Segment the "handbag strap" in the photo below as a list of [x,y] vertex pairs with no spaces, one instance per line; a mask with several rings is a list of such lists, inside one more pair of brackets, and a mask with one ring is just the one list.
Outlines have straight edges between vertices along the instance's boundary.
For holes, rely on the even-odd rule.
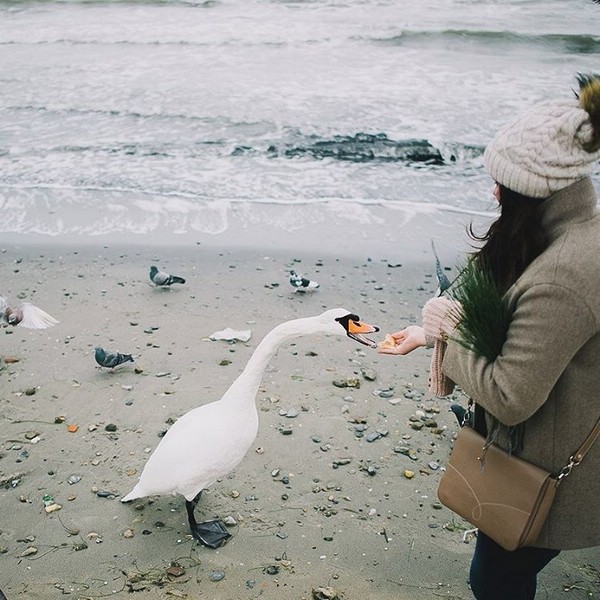
[[563,467],[557,478],[558,482],[559,482],[571,473],[573,467],[579,465],[596,440],[597,440],[600,435],[600,417],[594,427],[581,446],[569,459],[569,463]]
[[[578,450],[570,456],[568,464],[563,467],[557,477],[557,483],[560,483],[563,479],[569,475],[574,467],[580,464],[583,459],[600,435],[600,418],[598,418],[597,422],[592,430]],[[473,399],[469,397],[467,410],[463,419],[462,425],[466,424],[470,416],[474,403]]]

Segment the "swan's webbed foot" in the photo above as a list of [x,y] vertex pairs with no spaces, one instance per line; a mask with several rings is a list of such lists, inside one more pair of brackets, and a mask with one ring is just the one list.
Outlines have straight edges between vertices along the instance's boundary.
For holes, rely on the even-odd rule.
[[192,535],[198,542],[213,549],[218,548],[225,544],[231,536],[223,522],[219,520],[214,520],[197,523],[194,514],[194,510],[200,498],[201,492],[191,501],[186,501],[186,506],[189,524]]

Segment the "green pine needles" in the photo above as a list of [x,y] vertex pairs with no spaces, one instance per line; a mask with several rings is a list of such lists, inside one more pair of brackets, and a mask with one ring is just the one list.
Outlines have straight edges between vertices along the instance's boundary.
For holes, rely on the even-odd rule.
[[481,267],[475,260],[471,259],[461,271],[456,284],[448,292],[452,298],[461,304],[460,320],[457,329],[458,335],[456,339],[458,343],[491,361],[499,355],[506,338],[511,316],[506,302],[498,289],[489,272]]

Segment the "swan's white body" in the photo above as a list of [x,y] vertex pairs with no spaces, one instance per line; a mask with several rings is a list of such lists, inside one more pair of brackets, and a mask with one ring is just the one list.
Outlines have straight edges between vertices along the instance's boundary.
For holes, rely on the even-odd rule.
[[332,309],[318,316],[288,321],[277,326],[267,334],[259,344],[244,369],[220,400],[196,408],[186,413],[174,423],[148,460],[137,484],[129,494],[122,498],[122,503],[141,497],[162,494],[181,494],[190,502],[204,489],[227,474],[239,464],[250,448],[258,433],[258,415],[255,399],[265,368],[281,343],[291,338],[312,334],[346,335],[347,331],[335,319],[348,315],[349,311],[342,309]]

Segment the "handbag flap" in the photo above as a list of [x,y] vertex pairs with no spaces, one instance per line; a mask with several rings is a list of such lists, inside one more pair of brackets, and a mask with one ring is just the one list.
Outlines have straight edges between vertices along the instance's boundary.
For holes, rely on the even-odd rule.
[[540,515],[541,523],[536,516],[541,507],[547,512],[555,493],[555,481],[547,471],[503,450],[495,445],[490,445],[484,454],[485,439],[470,427],[464,426],[460,430],[438,489],[438,499],[446,506],[489,535],[507,549],[514,549],[523,542],[518,539],[524,536],[531,542],[530,538],[538,534],[546,515]]

